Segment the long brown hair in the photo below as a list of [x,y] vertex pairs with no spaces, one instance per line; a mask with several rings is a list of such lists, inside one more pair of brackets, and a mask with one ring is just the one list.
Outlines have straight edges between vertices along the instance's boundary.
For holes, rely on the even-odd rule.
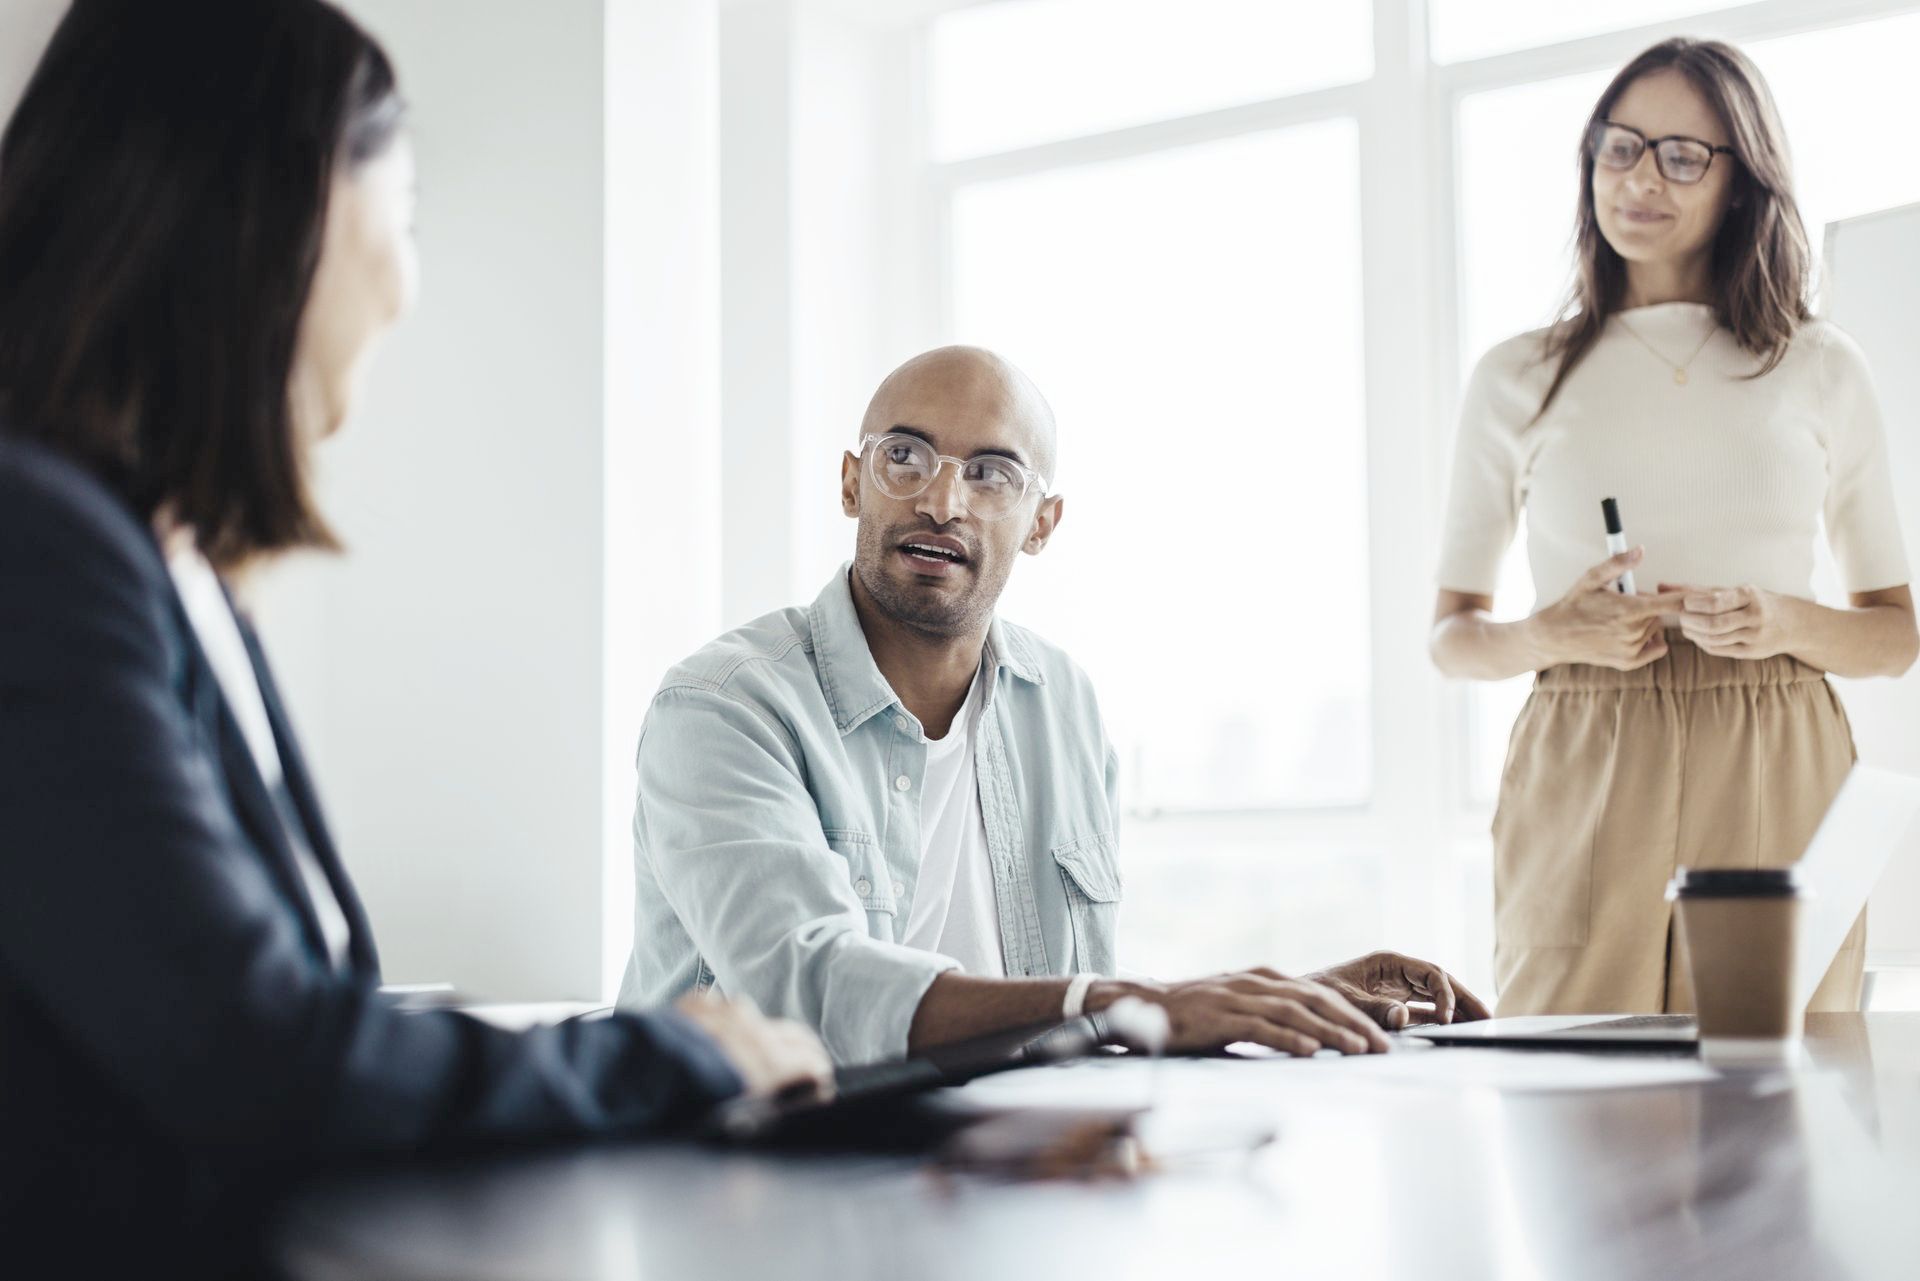
[[291,418],[288,385],[298,329],[315,270],[334,175],[383,152],[399,127],[400,106],[391,65],[374,40],[325,0],[74,0],[38,66],[0,144],[0,428],[46,443],[94,472],[147,520],[164,507],[223,570],[263,553],[336,544],[309,491],[305,446]]
[[1558,365],[1535,418],[1545,414],[1567,377],[1597,341],[1609,317],[1620,308],[1626,281],[1625,263],[1600,233],[1592,196],[1594,158],[1587,144],[1595,124],[1608,118],[1618,99],[1632,83],[1651,73],[1671,69],[1683,74],[1713,107],[1729,133],[1735,161],[1731,201],[1711,249],[1712,303],[1718,323],[1730,331],[1739,346],[1761,358],[1753,378],[1771,371],[1783,358],[1798,326],[1809,319],[1812,261],[1808,238],[1793,194],[1788,147],[1774,101],[1761,73],[1739,49],[1718,41],[1673,38],[1650,47],[1627,64],[1606,87],[1582,131],[1579,159],[1580,188],[1574,240],[1576,267],[1570,292],[1545,342],[1545,357]]

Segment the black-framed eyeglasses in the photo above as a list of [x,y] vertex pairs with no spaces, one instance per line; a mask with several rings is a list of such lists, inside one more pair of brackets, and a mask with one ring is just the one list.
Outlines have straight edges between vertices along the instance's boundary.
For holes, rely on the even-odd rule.
[[967,497],[968,509],[982,520],[995,521],[1010,515],[1034,486],[1045,495],[1046,477],[1008,457],[988,454],[965,459],[941,455],[926,441],[907,434],[864,435],[861,444],[870,476],[882,492],[896,499],[913,499],[926,491],[933,483],[943,463],[955,465]]
[[1588,140],[1589,153],[1597,165],[1615,171],[1627,171],[1635,167],[1649,147],[1653,149],[1657,170],[1667,181],[1680,185],[1695,185],[1705,177],[1716,154],[1735,154],[1732,147],[1712,144],[1700,139],[1679,135],[1651,138],[1633,127],[1602,119],[1592,126]]

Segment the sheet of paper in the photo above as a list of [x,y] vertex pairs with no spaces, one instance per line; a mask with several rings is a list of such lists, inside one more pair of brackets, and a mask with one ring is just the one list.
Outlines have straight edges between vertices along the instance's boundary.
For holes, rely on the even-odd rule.
[[1389,1054],[1341,1058],[1317,1057],[1312,1063],[1313,1070],[1341,1072],[1355,1079],[1445,1089],[1482,1088],[1505,1092],[1554,1092],[1641,1088],[1712,1081],[1720,1075],[1694,1057],[1598,1052],[1568,1053],[1534,1050],[1507,1050],[1473,1047],[1417,1047],[1407,1046]]
[[1506,1092],[1543,1092],[1641,1088],[1714,1081],[1720,1074],[1692,1056],[1435,1047],[1407,1043],[1387,1054],[1344,1056],[1328,1051],[1306,1061],[1248,1045],[1235,1047],[1233,1058],[1146,1060],[1127,1058],[1034,1068],[988,1077],[962,1088],[966,1099],[991,1106],[1214,1107],[1259,1107],[1277,1091],[1308,1084],[1453,1089],[1481,1088]]

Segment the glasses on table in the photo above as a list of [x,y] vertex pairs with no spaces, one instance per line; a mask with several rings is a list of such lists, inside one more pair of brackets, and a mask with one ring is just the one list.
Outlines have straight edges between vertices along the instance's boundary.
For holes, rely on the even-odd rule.
[[918,497],[932,485],[943,463],[953,463],[962,482],[970,512],[984,521],[996,521],[1011,514],[1031,490],[1046,493],[1047,481],[1041,474],[1009,458],[998,455],[978,455],[968,460],[939,454],[927,441],[906,434],[865,435],[860,443],[869,476],[882,493],[901,501]]
[[1653,149],[1657,170],[1667,181],[1680,185],[1693,185],[1704,179],[1716,154],[1734,154],[1734,148],[1711,144],[1703,140],[1679,135],[1651,138],[1630,126],[1603,120],[1592,125],[1588,139],[1588,149],[1596,164],[1612,171],[1628,171],[1635,167],[1649,147]]

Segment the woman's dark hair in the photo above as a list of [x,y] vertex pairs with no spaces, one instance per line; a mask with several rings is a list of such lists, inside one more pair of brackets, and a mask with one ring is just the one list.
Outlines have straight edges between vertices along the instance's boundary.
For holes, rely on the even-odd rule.
[[390,63],[376,43],[337,8],[317,0],[74,0],[35,71],[0,144],[0,430],[43,441],[92,470],[149,520],[160,510],[193,529],[201,550],[222,569],[287,548],[338,546],[309,493],[306,454],[289,409],[289,376],[337,169],[378,157],[397,133],[402,109]]
[[1545,414],[1569,374],[1596,342],[1609,317],[1620,308],[1626,281],[1625,263],[1601,235],[1591,195],[1594,159],[1585,142],[1597,122],[1605,120],[1630,84],[1651,73],[1672,69],[1682,74],[1716,111],[1729,134],[1735,160],[1731,201],[1711,249],[1711,274],[1715,315],[1741,347],[1761,358],[1753,377],[1771,371],[1784,356],[1798,326],[1810,318],[1811,252],[1794,196],[1786,136],[1764,77],[1741,51],[1723,42],[1673,38],[1652,46],[1628,63],[1607,86],[1582,132],[1578,210],[1575,233],[1575,278],[1559,317],[1546,340],[1546,357],[1558,365],[1538,413]]

